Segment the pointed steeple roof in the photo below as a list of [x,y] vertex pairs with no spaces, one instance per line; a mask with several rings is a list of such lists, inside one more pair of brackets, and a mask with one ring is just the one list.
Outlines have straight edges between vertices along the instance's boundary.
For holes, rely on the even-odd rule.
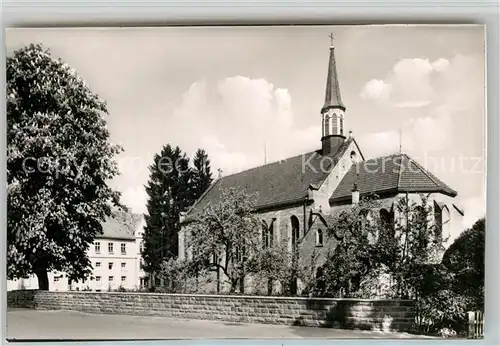
[[322,111],[322,113],[325,109],[333,107],[340,108],[345,111],[346,108],[342,102],[341,97],[338,77],[334,50],[333,39],[333,35],[331,35],[332,41],[330,48],[330,52],[328,72],[326,90],[325,98],[325,102]]

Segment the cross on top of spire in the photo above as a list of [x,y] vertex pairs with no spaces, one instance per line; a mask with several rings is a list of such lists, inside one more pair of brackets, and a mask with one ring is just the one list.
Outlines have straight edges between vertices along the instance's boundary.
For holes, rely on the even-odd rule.
[[331,32],[329,36],[331,40],[330,54],[328,70],[326,92],[324,105],[321,111],[323,113],[329,108],[337,108],[341,109],[345,112],[345,107],[342,102],[341,97],[337,71],[333,44],[334,36]]
[[334,37],[333,33],[330,33],[329,35],[331,43],[331,47],[335,46],[334,45]]

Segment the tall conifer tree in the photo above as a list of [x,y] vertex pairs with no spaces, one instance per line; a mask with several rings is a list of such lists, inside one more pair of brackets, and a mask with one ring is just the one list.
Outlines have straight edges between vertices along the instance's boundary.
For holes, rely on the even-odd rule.
[[187,211],[208,187],[212,181],[208,156],[204,150],[198,150],[193,161],[194,168],[190,168],[190,159],[177,147],[173,147],[169,144],[162,148],[160,154],[155,155],[153,164],[149,167],[150,176],[146,189],[148,196],[145,232],[144,237],[144,249],[143,254],[145,271],[151,274],[159,271],[161,263],[178,255],[178,233],[180,229],[180,213]]
[[189,203],[189,196],[191,171],[189,167],[189,160],[179,147],[172,148],[169,144],[162,148],[161,153],[155,155],[153,164],[149,167],[150,173],[149,181],[145,188],[148,195],[147,210],[145,217],[146,223],[144,237],[144,270],[150,274],[158,271],[162,262],[177,255],[177,235],[179,228],[179,213],[185,210]]
[[208,188],[213,180],[211,172],[210,161],[206,152],[202,149],[198,149],[194,156],[193,163],[194,166],[192,183],[193,187],[193,204]]

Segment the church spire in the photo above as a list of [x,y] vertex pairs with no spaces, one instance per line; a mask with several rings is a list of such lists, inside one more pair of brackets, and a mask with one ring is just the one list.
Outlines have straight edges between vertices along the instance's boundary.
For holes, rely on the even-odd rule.
[[330,108],[338,108],[344,111],[346,109],[342,102],[341,98],[340,89],[337,71],[336,64],[334,48],[334,42],[333,44],[334,37],[332,33],[329,36],[331,40],[329,61],[327,81],[325,97],[325,102],[321,112],[323,112]]
[[346,109],[342,102],[341,97],[336,65],[333,41],[333,34],[330,34],[331,42],[326,91],[325,98],[325,102],[321,110],[322,122],[322,155],[327,155],[334,154],[345,141],[344,130],[344,113]]

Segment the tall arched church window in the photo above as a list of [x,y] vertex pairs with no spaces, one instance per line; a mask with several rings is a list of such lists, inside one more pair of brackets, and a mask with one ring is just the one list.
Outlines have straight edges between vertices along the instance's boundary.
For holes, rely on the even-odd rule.
[[324,242],[323,235],[323,231],[322,229],[318,229],[316,232],[316,246],[320,246],[319,247],[323,246],[323,240]]
[[340,118],[340,135],[343,135],[343,116],[341,113]]
[[268,238],[269,246],[272,247],[273,247],[274,237],[274,222],[272,222],[269,228],[268,234]]
[[434,202],[434,227],[435,227],[434,231],[436,240],[441,240],[443,235],[443,211],[441,207],[438,203]]
[[444,206],[442,209],[442,218],[443,232],[442,230],[443,238],[444,240],[448,239],[450,235],[451,223],[451,215],[449,210],[447,206]]
[[324,126],[324,136],[326,136],[330,135],[330,117],[329,115],[325,115]]
[[269,246],[269,240],[268,227],[266,222],[264,221],[262,221],[262,244],[263,248],[268,248]]
[[294,247],[297,243],[300,237],[300,224],[298,218],[294,215],[292,217],[291,215],[291,220],[292,240],[292,244]]

